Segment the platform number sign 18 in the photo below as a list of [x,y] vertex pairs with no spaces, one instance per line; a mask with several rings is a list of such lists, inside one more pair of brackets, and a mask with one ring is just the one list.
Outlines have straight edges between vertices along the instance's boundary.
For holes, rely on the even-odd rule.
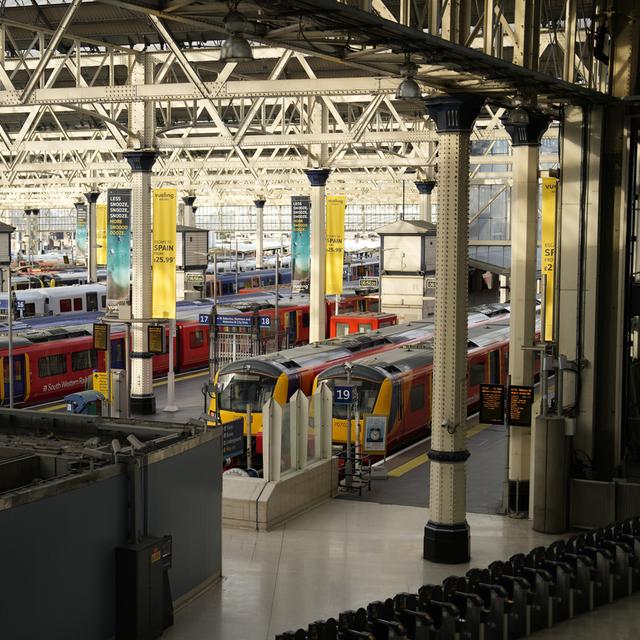
[[335,404],[352,404],[354,400],[354,396],[353,387],[347,386],[334,386],[333,399]]
[[259,326],[262,328],[266,328],[271,326],[271,318],[268,316],[259,316]]

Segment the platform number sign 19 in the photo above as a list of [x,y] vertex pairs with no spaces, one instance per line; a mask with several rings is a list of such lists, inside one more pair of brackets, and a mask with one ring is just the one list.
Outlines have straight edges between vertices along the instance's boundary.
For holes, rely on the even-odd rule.
[[335,404],[352,404],[354,401],[354,396],[353,387],[347,386],[334,386],[333,399]]

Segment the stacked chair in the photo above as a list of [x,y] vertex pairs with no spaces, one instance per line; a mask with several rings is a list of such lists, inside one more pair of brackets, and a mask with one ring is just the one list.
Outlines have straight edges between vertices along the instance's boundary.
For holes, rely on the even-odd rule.
[[516,554],[507,561],[494,561],[485,569],[471,569],[462,577],[450,576],[440,585],[424,585],[415,593],[401,593],[384,601],[373,601],[365,608],[344,611],[335,618],[313,622],[305,629],[284,632],[276,636],[276,640],[402,640],[516,640],[584,613],[640,590],[640,516],[630,519],[531,550],[528,554]]

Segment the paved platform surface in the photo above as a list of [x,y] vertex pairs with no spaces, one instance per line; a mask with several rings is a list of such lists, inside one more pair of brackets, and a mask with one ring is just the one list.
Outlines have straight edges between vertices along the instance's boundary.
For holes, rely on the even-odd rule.
[[[223,580],[177,614],[174,626],[162,636],[168,640],[272,640],[278,632],[303,626],[316,619],[336,615],[339,611],[364,605],[373,600],[391,596],[401,591],[414,591],[423,584],[438,582],[450,575],[461,575],[472,566],[485,567],[489,562],[548,543],[558,538],[532,532],[529,521],[479,514],[469,515],[472,539],[472,562],[468,565],[442,566],[422,560],[423,527],[428,518],[428,509],[366,502],[332,500],[302,515],[276,531],[262,532],[226,529],[223,538]],[[540,640],[574,640],[589,638],[625,640],[640,637],[640,594],[533,636]]]

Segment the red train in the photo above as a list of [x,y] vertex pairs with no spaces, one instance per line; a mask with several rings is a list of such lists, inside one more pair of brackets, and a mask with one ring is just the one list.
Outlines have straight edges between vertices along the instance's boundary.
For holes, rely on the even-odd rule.
[[[47,329],[26,331],[14,336],[14,400],[16,404],[28,405],[47,402],[61,398],[68,394],[85,388],[87,378],[96,370],[105,370],[104,354],[93,350],[90,329],[85,326],[63,328],[59,327]],[[177,321],[174,354],[174,371],[181,372],[201,368],[208,364],[209,352],[209,328],[191,319]],[[284,300],[280,302],[278,312],[280,326],[288,331],[290,345],[300,345],[309,341],[309,304],[299,298],[290,301]],[[8,339],[4,335],[0,340],[0,376],[0,402],[7,405],[9,396],[8,353]],[[378,304],[376,299],[360,295],[346,296],[340,303],[339,310],[344,313],[360,310],[370,310]],[[111,368],[124,368],[124,331],[113,330],[111,337]],[[247,303],[240,306],[239,312],[274,318],[276,310],[272,305]],[[168,354],[154,356],[153,363],[154,377],[167,374],[169,363]],[[335,303],[327,300],[327,336],[329,331],[330,318],[335,312]]]

